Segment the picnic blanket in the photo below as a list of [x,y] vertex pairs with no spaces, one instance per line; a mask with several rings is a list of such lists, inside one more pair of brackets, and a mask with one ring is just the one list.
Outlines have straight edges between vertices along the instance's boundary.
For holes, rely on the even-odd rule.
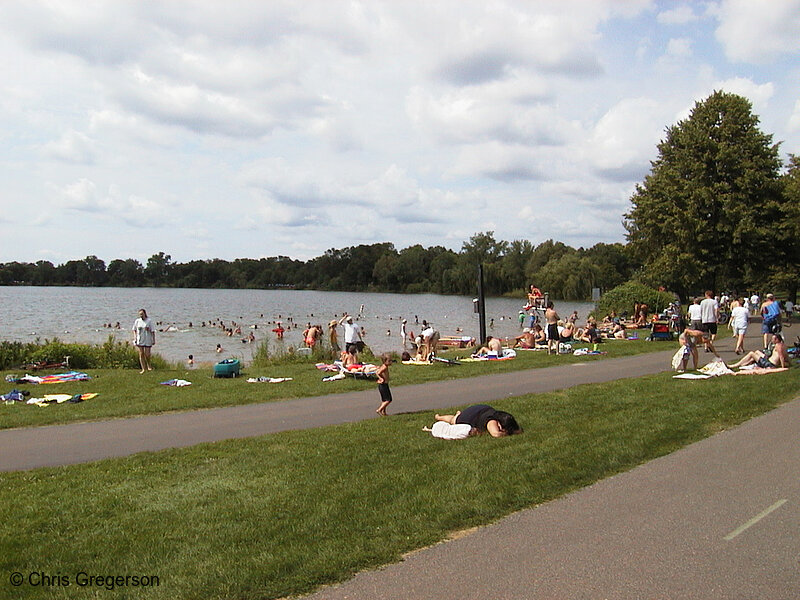
[[44,407],[54,404],[72,403],[73,404],[82,402],[96,397],[99,393],[85,393],[76,395],[64,394],[47,394],[40,398],[31,398],[26,401],[26,404]]
[[74,371],[71,372],[41,376],[26,375],[20,378],[16,378],[12,379],[7,376],[6,381],[17,383],[46,384],[53,384],[80,381],[86,381],[92,379],[89,375],[85,373]]
[[288,377],[275,378],[263,376],[256,378],[248,378],[247,381],[249,383],[280,383],[288,381],[292,381],[292,378]]

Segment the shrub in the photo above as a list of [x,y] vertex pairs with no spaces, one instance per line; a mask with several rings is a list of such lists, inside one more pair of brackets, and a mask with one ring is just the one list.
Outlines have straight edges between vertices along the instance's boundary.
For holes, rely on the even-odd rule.
[[[138,354],[135,348],[128,343],[115,341],[112,335],[103,345],[96,345],[62,342],[58,339],[46,340],[42,343],[38,340],[34,343],[8,342],[0,342],[0,369],[12,369],[28,363],[44,362],[51,363],[62,362],[68,355],[70,367],[78,369],[95,368],[139,368]],[[154,354],[151,361],[154,368],[161,369],[169,368],[168,364],[161,356]]]
[[662,292],[648,286],[635,282],[629,281],[605,293],[600,299],[594,312],[596,317],[602,317],[614,310],[618,315],[624,312],[631,313],[635,302],[645,302],[650,308],[651,312],[659,312],[666,308],[675,298],[674,294],[667,292]]

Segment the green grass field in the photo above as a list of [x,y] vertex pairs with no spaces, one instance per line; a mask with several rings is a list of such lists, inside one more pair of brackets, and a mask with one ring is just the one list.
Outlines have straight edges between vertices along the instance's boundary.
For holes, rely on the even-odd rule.
[[[637,465],[742,422],[799,395],[800,370],[759,377],[722,377],[704,381],[673,380],[669,373],[493,402],[496,407],[513,412],[526,431],[523,435],[500,439],[483,437],[454,442],[439,441],[419,429],[433,422],[433,413],[404,414],[345,425],[223,442],[60,468],[0,474],[1,597],[41,599],[79,597],[152,599],[264,599],[304,593],[324,584],[345,579],[360,570],[399,560],[404,553],[442,540],[452,532],[490,522],[519,509],[536,505]],[[156,575],[158,588],[77,589],[74,575],[80,571],[101,575]],[[71,587],[11,586],[8,579],[12,572],[58,574],[68,577]],[[236,380],[212,383],[237,386]],[[44,414],[59,407],[34,409]],[[189,390],[169,389],[176,395]],[[96,380],[114,379],[110,373]]]
[[[158,370],[140,375],[136,369],[85,370],[93,379],[87,382],[48,385],[12,384],[3,382],[2,394],[15,387],[29,391],[35,397],[47,394],[73,394],[91,392],[100,393],[96,398],[79,404],[65,404],[40,407],[21,404],[0,405],[0,428],[24,427],[124,417],[165,412],[275,401],[374,388],[374,382],[350,379],[324,383],[321,378],[332,374],[317,370],[312,362],[289,362],[262,368],[248,367],[238,379],[213,379],[211,369],[183,370]],[[674,348],[674,344],[640,341],[612,341],[601,345],[608,355],[577,357],[571,355],[549,356],[544,352],[520,351],[516,359],[508,361],[491,361],[450,366],[439,364],[424,366],[393,365],[391,371],[393,386],[475,376],[605,359]],[[290,377],[293,381],[277,384],[248,384],[245,379],[258,376]],[[158,385],[168,379],[183,379],[193,382],[189,387],[177,388]],[[469,355],[467,350],[444,352],[445,357],[463,357]],[[0,374],[3,378],[12,372],[7,371]]]

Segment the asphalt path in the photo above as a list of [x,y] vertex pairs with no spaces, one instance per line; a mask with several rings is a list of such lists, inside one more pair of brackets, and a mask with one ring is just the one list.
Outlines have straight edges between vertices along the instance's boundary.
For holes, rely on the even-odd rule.
[[[201,443],[251,437],[283,431],[304,429],[376,418],[377,394],[371,385],[368,390],[283,401],[62,425],[0,430],[0,471],[28,470],[41,467],[70,465],[143,452],[190,446]],[[554,367],[404,386],[393,388],[394,401],[390,410],[404,412],[443,411],[451,407],[567,388],[575,385],[602,382],[657,373],[668,369],[677,344],[655,341],[667,350],[615,359],[596,360]],[[734,359],[732,338],[725,334],[716,345],[726,360]],[[755,340],[758,324],[752,324],[749,333]],[[701,365],[713,355],[700,352]]]

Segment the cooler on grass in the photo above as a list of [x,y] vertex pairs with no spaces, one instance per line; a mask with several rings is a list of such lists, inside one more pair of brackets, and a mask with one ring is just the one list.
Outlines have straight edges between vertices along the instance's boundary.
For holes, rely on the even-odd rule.
[[223,377],[228,378],[237,377],[240,372],[240,363],[239,359],[234,358],[230,358],[219,362],[214,367],[214,377]]

